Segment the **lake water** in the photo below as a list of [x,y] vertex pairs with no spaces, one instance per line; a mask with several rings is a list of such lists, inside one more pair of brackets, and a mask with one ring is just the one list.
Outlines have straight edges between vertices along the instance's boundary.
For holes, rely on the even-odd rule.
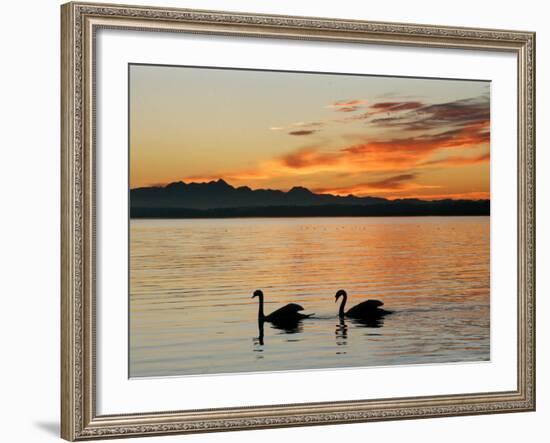
[[[481,361],[490,359],[489,234],[489,217],[395,217],[391,218],[291,218],[131,220],[130,255],[130,376],[135,377],[391,365]],[[257,319],[258,301],[250,296],[258,287],[264,291],[266,314],[289,302],[298,303],[315,316],[292,330],[277,329],[265,322],[263,344],[260,340]],[[386,309],[395,311],[380,323],[367,325],[338,318],[334,295],[341,287],[349,293],[347,308],[368,298],[383,300]]]

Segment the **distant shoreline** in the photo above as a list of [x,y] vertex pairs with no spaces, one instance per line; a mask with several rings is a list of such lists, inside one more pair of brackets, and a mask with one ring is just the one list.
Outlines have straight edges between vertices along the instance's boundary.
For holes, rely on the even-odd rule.
[[424,200],[414,198],[390,200],[384,198],[367,196],[361,197],[353,195],[342,196],[327,194],[317,194],[306,188],[297,186],[285,191],[266,189],[252,189],[245,186],[235,188],[221,179],[203,183],[193,183],[175,182],[162,187],[155,187],[131,189],[129,194],[130,218],[239,218],[262,217],[278,218],[287,217],[377,217],[410,216],[490,216],[490,200],[462,200],[458,199]]
[[193,219],[201,218],[205,219],[216,218],[286,218],[295,217],[299,218],[316,217],[399,217],[424,216],[490,216],[490,202],[486,200],[480,201],[461,201],[444,201],[413,203],[407,205],[402,202],[397,205],[387,204],[359,206],[328,206],[278,207],[219,208],[205,209],[173,208],[154,208],[134,207],[130,208],[130,219],[174,219],[178,218]]
[[459,214],[455,215],[403,215],[387,216],[383,215],[363,216],[360,215],[356,216],[253,216],[255,215],[247,216],[217,216],[215,217],[209,216],[179,217],[175,216],[171,217],[139,216],[135,217],[131,216],[128,220],[213,220],[236,219],[287,219],[298,218],[302,219],[311,218],[332,218],[336,219],[341,218],[405,218],[428,217],[443,217],[448,218],[471,217],[490,217],[490,214]]

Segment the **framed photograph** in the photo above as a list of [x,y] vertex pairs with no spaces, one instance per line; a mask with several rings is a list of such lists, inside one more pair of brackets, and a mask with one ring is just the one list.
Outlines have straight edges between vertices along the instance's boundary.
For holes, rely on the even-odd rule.
[[62,5],[62,437],[69,440],[234,430],[526,411],[535,409],[535,34],[527,32],[82,3]]

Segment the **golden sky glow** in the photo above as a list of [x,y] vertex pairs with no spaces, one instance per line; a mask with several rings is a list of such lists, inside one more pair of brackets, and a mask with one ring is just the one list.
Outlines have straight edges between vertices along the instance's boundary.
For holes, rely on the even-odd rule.
[[176,181],[208,181],[222,178],[232,185],[287,190],[295,186],[304,186],[316,192],[378,196],[392,199],[414,197],[427,199],[456,198],[478,199],[489,198],[490,86],[489,82],[368,76],[132,65],[130,71],[130,184],[131,188],[166,184]]

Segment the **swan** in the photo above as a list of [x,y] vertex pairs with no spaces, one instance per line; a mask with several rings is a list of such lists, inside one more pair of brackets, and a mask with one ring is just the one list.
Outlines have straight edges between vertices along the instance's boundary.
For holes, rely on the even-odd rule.
[[253,294],[252,298],[258,297],[259,299],[258,321],[262,322],[266,321],[278,325],[294,324],[303,319],[310,317],[315,314],[304,314],[299,311],[305,310],[302,306],[295,303],[290,303],[274,311],[270,314],[266,316],[263,311],[264,299],[264,293],[260,290],[256,290]]
[[335,302],[337,302],[340,297],[344,297],[340,306],[338,314],[340,318],[346,317],[356,319],[377,319],[392,312],[379,308],[383,306],[383,302],[376,300],[367,300],[356,305],[345,312],[345,307],[347,300],[347,294],[345,290],[340,289],[335,296]]

